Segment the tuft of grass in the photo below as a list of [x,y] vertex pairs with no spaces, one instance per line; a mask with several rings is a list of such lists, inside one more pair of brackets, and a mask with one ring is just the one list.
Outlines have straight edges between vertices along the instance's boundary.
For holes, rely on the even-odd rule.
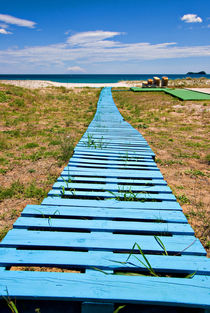
[[28,143],[25,145],[24,146],[25,149],[29,149],[39,147],[39,144],[35,142],[31,142],[29,143]]
[[19,107],[19,108],[24,107],[25,107],[25,103],[24,99],[23,99],[18,98],[16,99],[12,102],[11,101],[10,106]]
[[180,195],[179,195],[176,197],[178,201],[179,201],[181,205],[184,204],[190,204],[191,202],[189,198],[184,194]]
[[0,91],[0,103],[2,103],[7,102],[8,98],[8,96],[2,91]]
[[18,180],[14,182],[8,187],[0,187],[0,199],[1,201],[5,199],[12,198],[19,198],[17,199],[24,198],[35,198],[38,200],[42,199],[43,197],[47,195],[47,194],[43,188],[40,188],[36,187],[35,183],[33,182],[26,186]]
[[73,140],[70,136],[66,135],[66,136],[61,137],[60,144],[60,154],[58,158],[65,162],[69,160],[73,153],[74,149],[74,144]]
[[186,170],[184,173],[188,175],[195,176],[195,177],[198,176],[206,176],[205,173],[199,170],[189,169],[191,170]]
[[9,227],[8,226],[4,226],[4,227],[0,229],[0,241],[5,237],[9,229]]

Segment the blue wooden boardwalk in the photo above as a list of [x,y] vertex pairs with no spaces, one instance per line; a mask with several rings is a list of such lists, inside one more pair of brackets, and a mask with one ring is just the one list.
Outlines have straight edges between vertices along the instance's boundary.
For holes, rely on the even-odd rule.
[[[0,244],[0,295],[23,300],[51,300],[68,301],[70,307],[75,301],[81,303],[82,313],[113,312],[113,305],[124,304],[154,305],[156,306],[187,307],[187,313],[191,308],[210,309],[210,261],[206,257],[206,253],[199,240],[195,238],[193,230],[186,220],[181,208],[156,165],[155,156],[144,138],[129,124],[123,119],[113,101],[110,88],[104,88],[100,95],[96,114],[83,137],[75,148],[73,156],[41,205],[28,205]],[[141,248],[156,275],[152,276],[144,264],[148,265],[136,246],[131,250],[136,242]],[[126,263],[127,257],[132,250],[132,254]],[[144,275],[127,275],[135,273]],[[64,270],[56,271],[55,267]],[[164,249],[168,252],[165,256]]]

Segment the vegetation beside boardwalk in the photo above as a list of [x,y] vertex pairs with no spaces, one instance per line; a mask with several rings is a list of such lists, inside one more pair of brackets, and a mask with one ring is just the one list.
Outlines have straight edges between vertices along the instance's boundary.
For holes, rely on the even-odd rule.
[[[76,144],[93,118],[96,108],[100,89],[78,88],[68,90],[63,87],[51,87],[32,90],[8,85],[0,84],[0,178],[0,240],[6,234],[13,224],[26,204],[40,203],[47,193],[69,159]],[[206,249],[210,252],[208,209],[209,197],[208,193],[209,175],[207,169],[210,163],[208,128],[210,101],[182,101],[161,92],[137,93],[129,91],[113,92],[113,97],[121,113],[128,122],[140,131],[156,154],[156,160],[164,176],[180,203],[194,230]]]
[[39,204],[46,195],[57,178],[73,152],[73,149],[85,131],[94,116],[100,91],[99,89],[82,88],[68,89],[61,87],[54,87],[31,90],[9,85],[0,84],[0,182],[0,240],[4,237],[22,211],[26,204]]
[[137,93],[130,91],[124,91],[113,92],[113,97],[115,102],[124,118],[134,127],[140,131],[156,154],[156,161],[160,169],[184,211],[197,236],[208,251],[210,257],[210,236],[209,213],[208,209],[209,201],[209,180],[210,176],[208,170],[210,163],[209,140],[209,123],[210,101],[182,101],[161,92],[145,92]]

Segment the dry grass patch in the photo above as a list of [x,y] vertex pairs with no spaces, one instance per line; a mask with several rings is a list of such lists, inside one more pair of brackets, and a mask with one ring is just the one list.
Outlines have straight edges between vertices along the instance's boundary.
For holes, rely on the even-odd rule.
[[0,172],[1,176],[0,181],[0,239],[3,238],[27,203],[33,204],[41,202],[60,173],[64,164],[66,164],[73,152],[74,147],[87,128],[94,115],[100,90],[87,88],[67,89],[63,87],[51,87],[33,90],[23,88],[9,85],[0,84]]
[[209,123],[210,101],[182,101],[160,92],[133,92],[129,91],[123,92],[119,91],[113,93],[114,100],[125,119],[133,126],[140,131],[156,154],[156,161],[162,173],[182,206],[183,210],[194,230],[196,235],[208,251],[210,257],[209,216],[209,165],[210,161],[209,142]]

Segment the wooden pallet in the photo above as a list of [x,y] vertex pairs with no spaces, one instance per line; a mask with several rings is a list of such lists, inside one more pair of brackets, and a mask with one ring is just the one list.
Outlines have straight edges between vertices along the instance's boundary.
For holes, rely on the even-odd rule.
[[[5,297],[9,296],[21,300],[51,300],[48,305],[53,306],[54,301],[68,301],[69,312],[95,313],[111,313],[120,304],[126,304],[129,313],[129,305],[145,305],[149,308],[168,307],[187,307],[188,312],[195,307],[207,311],[210,307],[210,261],[206,257],[206,253],[199,240],[195,238],[194,233],[175,198],[155,163],[155,156],[143,137],[122,118],[113,101],[110,88],[104,88],[101,92],[95,117],[75,149],[74,154],[49,193],[41,205],[27,205],[13,227],[0,244],[0,294]],[[156,276],[151,276],[146,266],[145,255]],[[144,254],[140,254],[137,246],[133,247],[136,242],[140,246]],[[81,307],[75,309],[75,301],[81,303]],[[143,276],[129,275],[129,273],[142,274]],[[164,247],[168,251],[165,256]],[[188,279],[188,274],[194,274]],[[131,252],[130,259],[126,261]]]

